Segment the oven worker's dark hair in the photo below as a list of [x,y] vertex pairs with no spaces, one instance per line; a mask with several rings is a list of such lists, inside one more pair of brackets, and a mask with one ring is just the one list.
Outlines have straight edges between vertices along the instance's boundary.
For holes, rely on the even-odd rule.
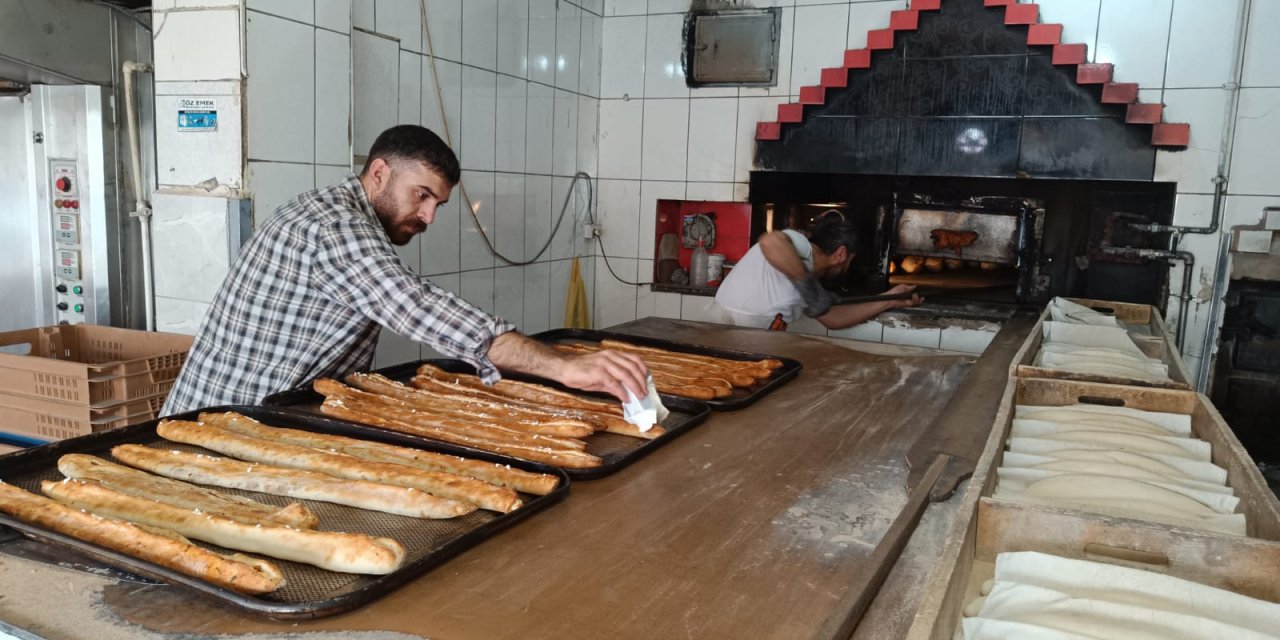
[[851,253],[856,252],[857,244],[857,233],[855,225],[839,216],[833,215],[823,216],[814,226],[809,237],[810,243],[820,248],[825,254],[832,254],[838,247],[843,246]]
[[442,177],[452,186],[457,185],[460,179],[460,166],[456,155],[440,137],[428,129],[417,125],[405,125],[391,127],[380,134],[371,147],[361,175],[367,173],[372,162],[380,157],[389,163],[398,160],[408,160],[422,162]]

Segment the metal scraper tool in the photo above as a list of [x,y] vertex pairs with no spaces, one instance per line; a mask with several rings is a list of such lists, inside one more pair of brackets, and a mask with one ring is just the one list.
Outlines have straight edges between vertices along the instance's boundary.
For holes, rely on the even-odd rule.
[[871,570],[855,583],[837,606],[834,613],[814,637],[826,640],[849,640],[915,529],[929,503],[944,501],[953,495],[960,482],[971,476],[986,442],[1001,400],[1001,394],[992,391],[1006,387],[1011,362],[1035,324],[1035,314],[1022,312],[1007,320],[990,344],[970,369],[948,402],[908,452],[907,502],[870,556]]

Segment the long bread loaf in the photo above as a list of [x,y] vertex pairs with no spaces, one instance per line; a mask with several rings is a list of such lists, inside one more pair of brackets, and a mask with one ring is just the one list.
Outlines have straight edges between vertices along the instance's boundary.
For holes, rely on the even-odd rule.
[[164,451],[137,445],[121,445],[112,449],[112,455],[126,464],[166,477],[204,484],[346,505],[358,508],[420,518],[440,519],[456,517],[472,512],[477,508],[474,504],[443,498],[409,487],[341,478],[326,474],[177,451]]
[[381,575],[396,571],[404,561],[406,551],[398,542],[389,538],[377,538],[362,534],[303,530],[286,527],[249,525],[225,518],[142,499],[108,489],[93,481],[67,479],[61,482],[43,481],[41,488],[44,493],[59,502],[103,516],[176,531],[182,535],[221,546],[303,563],[338,572]]
[[19,519],[71,537],[119,552],[208,582],[217,586],[255,595],[274,591],[284,584],[285,580],[279,568],[267,561],[239,554],[222,555],[195,545],[179,535],[149,530],[126,521],[94,515],[0,482],[0,511]]

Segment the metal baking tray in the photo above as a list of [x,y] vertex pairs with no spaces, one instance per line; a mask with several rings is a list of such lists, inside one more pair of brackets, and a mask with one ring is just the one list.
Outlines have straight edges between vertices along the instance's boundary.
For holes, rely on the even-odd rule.
[[774,371],[770,378],[749,388],[735,388],[729,397],[703,401],[714,410],[728,411],[745,408],[797,376],[803,367],[802,362],[786,357],[684,343],[656,338],[594,330],[563,328],[535,334],[531,338],[548,343],[597,342],[608,338],[637,345],[659,348],[671,351],[745,361],[770,358],[781,361],[783,365]]
[[[607,476],[627,466],[683,433],[705,421],[711,412],[705,402],[672,396],[662,395],[662,402],[671,413],[661,425],[667,430],[662,436],[649,440],[612,433],[598,432],[585,438],[588,453],[602,458],[603,465],[588,469],[562,469],[568,476],[576,480],[590,480]],[[385,368],[373,372],[403,383],[408,383],[422,364],[431,364],[451,373],[474,374],[475,368],[463,361],[454,359],[430,359]],[[272,395],[263,400],[264,405],[285,407],[319,414],[323,397],[308,386]],[[616,402],[612,396],[584,392],[568,388],[546,379],[515,374],[503,374],[510,379],[531,382],[583,396]],[[362,428],[386,434],[394,433],[397,440],[407,443],[424,442],[437,442],[426,438],[389,431],[382,428],[362,425]],[[457,447],[467,451],[479,451],[468,448]]]
[[[377,576],[333,572],[308,565],[263,556],[280,567],[287,583],[273,593],[254,596],[219,587],[199,579],[1,514],[0,522],[29,537],[142,576],[185,587],[252,612],[277,620],[313,619],[349,611],[382,596],[402,584],[425,573],[471,547],[565,497],[570,479],[557,468],[498,455],[466,450],[443,443],[388,437],[388,432],[278,408],[222,406],[171,416],[175,419],[194,419],[200,411],[234,411],[267,424],[377,441],[505,464],[521,469],[555,475],[561,482],[551,494],[540,496],[520,493],[524,506],[505,515],[481,509],[462,517],[444,520],[421,519],[365,510],[346,506],[231,489],[218,488],[222,492],[250,497],[263,503],[282,506],[294,501],[302,502],[320,517],[320,530],[357,532],[397,539],[408,551],[404,565],[393,573]],[[122,444],[139,444],[208,454],[208,450],[164,440],[156,434],[157,420],[66,440],[0,457],[0,480],[39,494],[39,482],[63,478],[56,468],[58,459],[64,454],[83,453],[110,459],[110,447]],[[202,546],[227,554],[230,550],[197,541]]]

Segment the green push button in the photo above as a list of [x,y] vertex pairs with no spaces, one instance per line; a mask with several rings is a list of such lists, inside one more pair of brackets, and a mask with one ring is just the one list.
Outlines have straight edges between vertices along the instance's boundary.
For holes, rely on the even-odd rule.
[[72,292],[76,295],[82,295],[83,293],[83,287],[79,285],[75,285],[77,286],[72,287]]
[[84,305],[82,304],[76,304],[73,308],[76,313],[83,313],[84,309]]

